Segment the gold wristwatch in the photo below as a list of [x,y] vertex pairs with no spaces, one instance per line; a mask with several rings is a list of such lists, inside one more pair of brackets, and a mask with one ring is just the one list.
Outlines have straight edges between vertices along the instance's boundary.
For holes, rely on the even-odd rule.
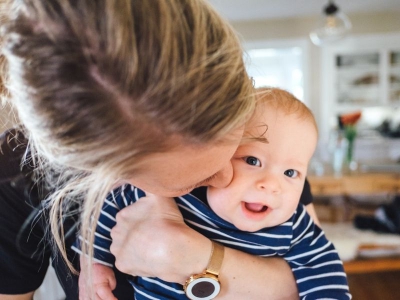
[[184,286],[184,290],[188,298],[192,300],[210,300],[215,298],[219,293],[221,288],[220,283],[218,278],[220,270],[224,256],[224,246],[212,241],[212,248],[210,258],[206,270],[202,273],[193,275],[185,282]]

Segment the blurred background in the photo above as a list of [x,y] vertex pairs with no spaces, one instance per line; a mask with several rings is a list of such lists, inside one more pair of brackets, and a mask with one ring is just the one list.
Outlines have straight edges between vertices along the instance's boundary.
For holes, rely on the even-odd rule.
[[[335,149],[327,149],[332,133],[338,127],[337,116],[344,113],[362,110],[362,117],[357,125],[359,137],[368,137],[368,143],[358,140],[356,148],[358,160],[395,161],[400,158],[400,144],[394,139],[386,139],[381,137],[393,137],[400,134],[400,112],[398,108],[400,103],[400,0],[354,0],[350,1],[304,0],[291,1],[287,0],[209,0],[225,18],[227,18],[240,35],[247,53],[246,58],[250,75],[254,77],[256,85],[271,85],[286,88],[307,104],[313,111],[318,121],[320,132],[320,147],[316,158],[325,162],[332,158],[327,155],[332,153]],[[333,40],[327,38],[318,46],[311,41],[310,33],[321,27],[327,16],[324,10],[329,4],[333,4],[338,8],[338,12],[346,15],[352,26],[341,39]],[[380,148],[373,151],[367,148],[373,145]],[[370,140],[376,138],[375,143]]]

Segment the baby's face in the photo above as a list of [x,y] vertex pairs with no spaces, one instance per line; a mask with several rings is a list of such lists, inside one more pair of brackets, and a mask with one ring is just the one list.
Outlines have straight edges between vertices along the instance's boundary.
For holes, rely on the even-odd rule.
[[[210,187],[208,191],[208,201],[214,212],[227,221],[233,223],[239,230],[254,232],[266,227],[272,227],[283,223],[291,217],[297,207],[303,188],[309,162],[314,152],[317,141],[317,132],[313,123],[309,120],[294,114],[286,114],[261,103],[257,114],[247,126],[251,136],[259,136],[265,132],[268,143],[255,140],[241,144],[232,158],[233,170],[234,174],[232,182],[226,188],[218,189]],[[268,127],[266,131],[265,123]]]

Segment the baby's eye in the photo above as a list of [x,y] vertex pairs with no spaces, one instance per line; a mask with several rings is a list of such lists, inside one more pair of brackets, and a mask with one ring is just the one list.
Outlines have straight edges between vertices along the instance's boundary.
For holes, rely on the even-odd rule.
[[291,169],[289,169],[285,171],[284,174],[289,177],[294,178],[298,176],[299,175],[298,171]]
[[257,166],[260,167],[261,165],[261,164],[260,160],[255,157],[249,156],[250,157],[245,157],[244,159],[246,163],[253,166]]

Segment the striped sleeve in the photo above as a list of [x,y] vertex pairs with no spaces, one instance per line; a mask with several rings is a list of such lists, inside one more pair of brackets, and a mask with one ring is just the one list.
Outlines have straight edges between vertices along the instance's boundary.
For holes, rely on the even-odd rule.
[[348,286],[346,275],[344,271],[343,264],[339,257],[337,252],[332,243],[328,241],[323,231],[315,224],[307,213],[303,205],[299,205],[298,209],[295,215],[293,225],[293,238],[291,244],[290,249],[285,256],[286,261],[288,262],[294,274],[299,291],[300,299],[306,300],[311,299],[329,299],[346,300],[351,299]]
[[[142,191],[130,185],[124,185],[114,190],[108,195],[103,204],[97,224],[95,233],[94,248],[94,260],[107,266],[113,267],[115,260],[114,256],[110,253],[110,248],[112,240],[110,235],[111,233],[111,229],[116,225],[116,216],[119,211],[125,207],[136,202],[141,197],[145,195]],[[79,243],[83,241],[82,236],[79,236],[79,242],[72,247],[75,251],[81,253]]]

